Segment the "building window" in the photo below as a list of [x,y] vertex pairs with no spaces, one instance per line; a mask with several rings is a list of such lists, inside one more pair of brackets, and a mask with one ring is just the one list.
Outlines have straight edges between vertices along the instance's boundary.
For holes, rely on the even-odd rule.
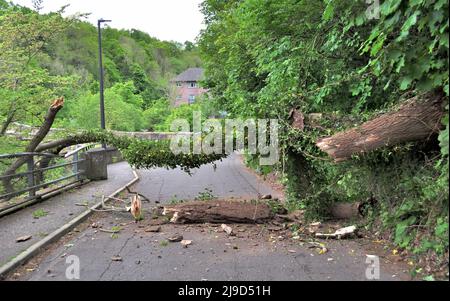
[[176,100],[181,100],[182,98],[181,94],[180,96],[179,94],[176,98]]
[[189,84],[189,88],[197,88],[198,86],[196,82],[190,82]]
[[181,87],[184,85],[180,82],[178,82],[176,83],[177,87]]
[[194,104],[196,99],[195,95],[190,95],[189,98],[189,104]]

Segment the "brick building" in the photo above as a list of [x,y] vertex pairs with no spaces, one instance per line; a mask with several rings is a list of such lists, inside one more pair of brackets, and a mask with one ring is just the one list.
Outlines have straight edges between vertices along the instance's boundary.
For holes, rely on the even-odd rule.
[[207,90],[200,87],[199,83],[203,78],[204,73],[202,68],[190,68],[171,80],[172,85],[173,83],[172,104],[177,107],[183,104],[192,104],[196,102],[201,95],[207,92]]

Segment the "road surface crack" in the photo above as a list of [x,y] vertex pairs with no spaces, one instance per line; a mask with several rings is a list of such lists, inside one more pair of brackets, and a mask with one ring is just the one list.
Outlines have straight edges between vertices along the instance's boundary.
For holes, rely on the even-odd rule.
[[[124,243],[120,249],[117,255],[120,255],[130,240],[134,238],[135,236],[135,234],[134,234],[127,239],[126,239]],[[107,267],[102,273],[100,276],[99,281],[101,281],[103,277],[106,273],[110,269],[113,262],[111,259]]]

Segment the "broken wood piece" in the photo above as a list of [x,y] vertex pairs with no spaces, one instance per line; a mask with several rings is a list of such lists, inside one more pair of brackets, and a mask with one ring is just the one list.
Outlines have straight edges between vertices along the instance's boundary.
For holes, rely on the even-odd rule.
[[136,195],[132,197],[131,206],[131,213],[135,220],[135,221],[139,221],[142,220],[142,203],[141,199],[139,195]]
[[222,230],[228,234],[230,236],[231,236],[235,233],[233,233],[233,229],[225,224],[222,224],[221,229],[222,227]]
[[206,202],[202,201],[194,201],[176,205],[165,206],[164,209],[163,214],[171,219],[171,222],[180,224],[187,223],[213,223],[217,224],[230,223],[263,223],[273,218],[273,214],[271,208],[266,203],[258,201],[210,201]]
[[190,240],[183,240],[182,239],[181,244],[184,248],[188,248],[189,245],[192,245],[192,241]]
[[314,234],[317,233],[318,230],[322,227],[322,223],[321,222],[317,222],[315,223],[311,223],[309,226],[308,230],[310,234]]
[[116,230],[110,230],[99,228],[101,229],[98,229],[100,232],[112,234],[116,234],[120,233],[121,230],[120,229]]
[[30,235],[26,236],[23,236],[16,239],[17,244],[18,243],[25,242],[31,239],[33,237]]
[[117,262],[122,262],[123,261],[122,257],[118,256],[113,256],[111,259],[112,261]]
[[91,224],[91,226],[93,229],[97,229],[101,227],[100,226],[99,224],[94,222],[94,223]]
[[345,239],[350,237],[356,235],[357,227],[355,226],[351,226],[349,227],[343,228],[336,231],[335,233],[331,234],[316,233],[316,238],[323,239],[336,239],[340,240],[341,239]]

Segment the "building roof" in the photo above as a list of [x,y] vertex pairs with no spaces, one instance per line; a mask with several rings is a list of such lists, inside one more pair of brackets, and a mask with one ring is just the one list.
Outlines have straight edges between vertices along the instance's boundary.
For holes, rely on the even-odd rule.
[[172,82],[196,82],[202,80],[204,75],[204,70],[201,68],[190,68],[185,71],[173,79],[172,78]]

